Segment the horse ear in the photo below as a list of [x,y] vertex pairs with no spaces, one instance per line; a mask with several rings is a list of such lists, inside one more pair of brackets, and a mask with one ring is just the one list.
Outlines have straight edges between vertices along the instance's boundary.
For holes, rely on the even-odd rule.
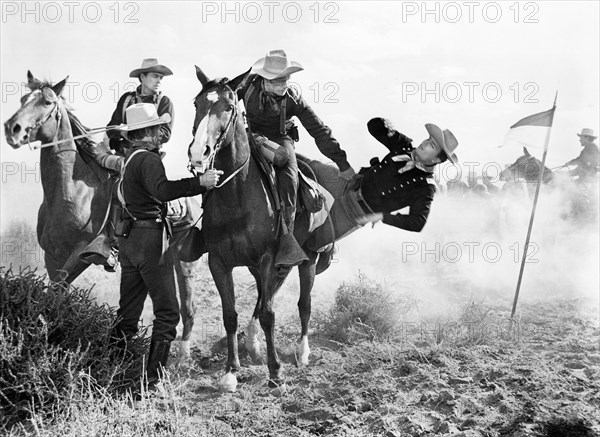
[[57,96],[61,96],[60,95],[67,81],[69,76],[68,76],[60,82],[56,84],[52,87],[52,89]]
[[232,89],[232,90],[237,91],[238,89],[243,87],[246,83],[249,76],[250,76],[251,68],[250,69],[231,80],[226,84]]
[[195,64],[196,74],[196,75],[198,79],[201,83],[202,85],[206,84],[209,80],[209,79],[201,69],[196,65]]
[[529,153],[527,148],[525,147],[523,147],[523,149],[524,155],[529,157],[530,155],[530,153]]
[[28,70],[27,75],[27,81],[28,81],[27,85],[29,89],[34,90],[38,88],[39,88],[40,81],[34,77],[32,73]]

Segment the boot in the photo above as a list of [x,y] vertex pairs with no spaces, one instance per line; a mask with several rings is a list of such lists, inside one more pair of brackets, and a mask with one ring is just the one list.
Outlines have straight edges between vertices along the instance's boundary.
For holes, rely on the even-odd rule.
[[295,238],[293,234],[295,214],[295,207],[284,207],[283,211],[285,227],[283,235],[280,237],[278,250],[275,259],[275,266],[279,268],[290,268],[298,265],[307,260],[308,260],[308,257]]
[[325,250],[319,253],[319,257],[315,269],[315,274],[317,275],[325,271],[329,268],[332,259],[335,252],[335,247],[332,243],[331,246]]
[[166,340],[159,341],[152,341],[151,343],[148,357],[146,373],[148,386],[148,391],[154,391],[157,387],[159,380],[164,377],[170,350],[171,341]]

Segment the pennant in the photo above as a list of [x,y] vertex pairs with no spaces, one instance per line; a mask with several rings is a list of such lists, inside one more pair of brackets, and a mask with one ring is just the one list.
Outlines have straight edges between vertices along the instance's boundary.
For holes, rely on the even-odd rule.
[[506,136],[501,147],[509,145],[537,149],[542,149],[545,145],[545,141],[549,131],[552,126],[555,108],[554,106],[552,109],[539,113],[531,115],[520,120],[512,126]]

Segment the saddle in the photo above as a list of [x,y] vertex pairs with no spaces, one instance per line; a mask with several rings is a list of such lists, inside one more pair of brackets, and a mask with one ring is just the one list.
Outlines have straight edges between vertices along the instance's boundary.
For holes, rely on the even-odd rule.
[[[318,182],[316,176],[310,166],[305,161],[303,156],[297,154],[298,172],[298,176],[299,182],[296,211],[297,216],[305,211],[308,213],[310,222],[309,233],[324,223],[328,216],[328,212],[324,205],[333,203],[333,197]],[[279,196],[275,171],[273,164],[267,160],[257,144],[252,139],[252,135],[248,135],[250,144],[251,153],[257,163],[272,196],[274,200],[276,210],[279,211],[281,207],[281,202]]]

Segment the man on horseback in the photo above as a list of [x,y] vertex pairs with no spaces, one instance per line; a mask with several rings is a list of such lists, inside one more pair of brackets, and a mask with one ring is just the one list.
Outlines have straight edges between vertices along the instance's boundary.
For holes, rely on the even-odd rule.
[[[162,78],[173,74],[169,68],[158,63],[156,58],[143,59],[141,67],[132,71],[129,76],[136,78],[140,81],[140,85],[133,91],[123,94],[120,98],[108,126],[119,126],[128,122],[126,114],[127,108],[137,103],[148,103],[154,105],[159,116],[169,115],[171,121],[161,124],[157,138],[159,147],[170,139],[173,122],[174,109],[171,100],[159,91]],[[106,227],[109,231],[107,235],[102,234],[89,244],[80,258],[95,264],[104,264],[105,270],[114,272],[118,263],[117,250],[115,246],[116,242],[110,231],[114,225],[117,216],[121,214],[120,208],[116,204]],[[109,142],[110,149],[114,150],[114,155],[96,147],[88,148],[87,152],[93,157],[100,166],[118,174],[121,170],[124,157],[131,145],[127,131],[112,129],[106,132]]]
[[255,142],[258,146],[272,151],[274,164],[278,178],[279,192],[283,202],[282,210],[285,228],[279,244],[275,265],[279,267],[289,267],[297,265],[308,259],[293,235],[298,185],[298,166],[296,158],[294,143],[298,141],[298,129],[291,118],[296,116],[315,141],[319,150],[339,167],[339,177],[349,181],[356,175],[347,160],[346,155],[332,134],[331,129],[324,124],[301,96],[287,85],[291,74],[303,70],[301,64],[289,60],[283,50],[273,50],[254,64],[245,85],[238,91],[238,97],[244,101],[248,123]]
[[163,137],[161,128],[170,118],[164,115],[159,118],[154,104],[138,103],[127,108],[127,117],[132,128],[126,128],[131,149],[123,169],[122,180],[118,188],[119,198],[123,206],[124,216],[119,227],[119,245],[122,270],[119,307],[117,314],[119,320],[115,328],[115,335],[121,343],[135,335],[147,294],[152,300],[155,317],[146,372],[150,388],[155,387],[162,369],[166,366],[171,343],[175,338],[177,325],[179,321],[179,308],[176,292],[173,265],[167,260],[171,225],[166,216],[166,202],[185,196],[193,196],[203,193],[215,186],[222,172],[208,169],[203,175],[174,181],[167,180],[159,152]]
[[[390,121],[380,118],[374,118],[368,122],[368,129],[372,136],[389,149],[390,153],[381,161],[377,157],[370,160],[370,167],[362,168],[354,182],[347,184],[334,182],[336,169],[313,160],[309,163],[320,181],[336,200],[330,212],[331,223],[326,223],[316,230],[308,241],[307,248],[316,251],[338,239],[342,238],[367,223],[381,221],[388,225],[415,232],[420,232],[426,223],[436,190],[436,186],[433,173],[435,166],[448,160],[453,164],[457,164],[457,157],[453,152],[459,144],[451,131],[443,130],[433,124],[425,124],[429,136],[417,148],[413,148],[411,139],[394,129]],[[319,258],[317,270],[321,271],[328,267],[331,257],[331,252],[324,252]],[[410,208],[408,214],[393,213],[408,206]]]
[[[134,103],[150,103],[155,105],[159,116],[166,114],[170,115],[171,121],[160,126],[158,137],[158,142],[161,145],[169,141],[171,134],[174,117],[174,111],[173,104],[167,96],[162,94],[159,90],[163,77],[173,75],[172,71],[167,67],[158,63],[156,58],[143,59],[142,67],[132,70],[129,77],[136,78],[140,81],[140,85],[133,91],[123,94],[120,98],[108,126],[120,125],[127,122],[125,110]],[[118,130],[108,130],[107,135],[110,140],[110,147],[123,157],[124,153],[124,149],[128,148],[130,142],[127,137]]]
[[572,172],[573,175],[578,177],[577,182],[586,182],[592,180],[596,177],[599,171],[599,147],[593,142],[597,137],[592,129],[584,128],[580,134],[578,134],[580,143],[583,149],[578,157],[571,160],[564,165],[567,166],[575,165],[577,166]]

